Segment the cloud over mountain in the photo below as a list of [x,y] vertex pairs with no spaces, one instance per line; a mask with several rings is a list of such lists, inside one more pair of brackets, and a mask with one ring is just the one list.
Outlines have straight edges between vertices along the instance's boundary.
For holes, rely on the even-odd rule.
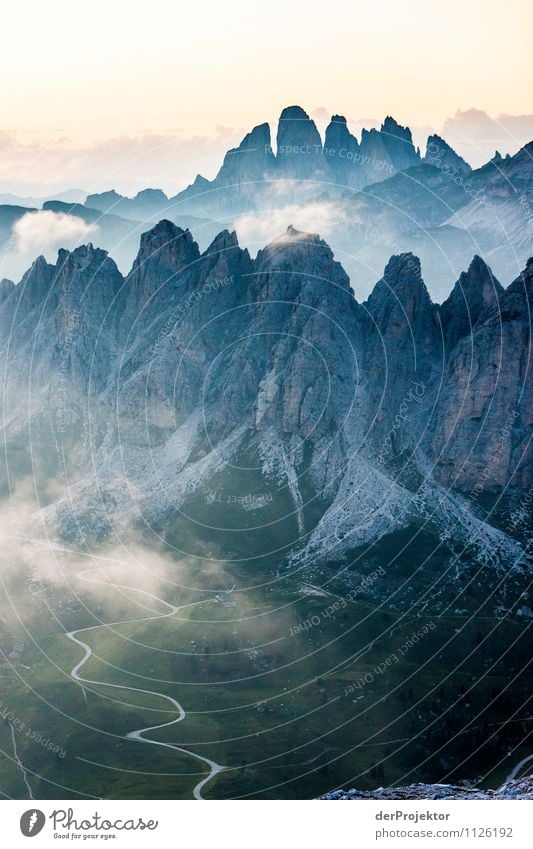
[[54,259],[59,248],[72,249],[98,236],[99,228],[96,223],[89,223],[76,216],[45,210],[25,213],[13,226],[13,249],[2,258],[0,265],[2,276],[18,279],[36,256],[43,255],[48,260]]

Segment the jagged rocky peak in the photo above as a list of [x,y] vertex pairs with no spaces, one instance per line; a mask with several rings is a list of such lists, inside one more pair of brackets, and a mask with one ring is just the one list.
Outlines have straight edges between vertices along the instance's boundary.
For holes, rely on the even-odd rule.
[[47,269],[53,267],[51,263],[48,263],[44,255],[39,255],[32,263],[30,267],[27,272],[26,271],[24,277],[30,273],[38,275],[43,273]]
[[[113,324],[112,311],[124,281],[116,265],[106,252],[89,243],[78,247],[71,251],[59,249],[56,264],[51,266],[42,256],[35,261],[4,306],[0,315],[0,334],[9,328],[15,306],[20,350],[30,344],[35,352],[35,368],[32,379],[43,385],[48,385],[51,393],[49,404],[54,404],[53,384],[56,377],[58,363],[63,357],[64,376],[80,387],[86,387],[88,379],[94,380],[93,385],[102,386],[109,368],[110,349],[114,344],[114,332],[108,333],[109,326]],[[69,344],[62,349],[65,339]]]
[[110,268],[116,266],[113,260],[108,257],[108,251],[95,247],[91,242],[77,247],[71,251],[64,249],[59,249],[56,266],[56,275],[73,273],[86,271],[88,269],[94,270],[95,265],[101,265],[108,262]]
[[395,138],[400,138],[409,143],[412,143],[412,135],[409,127],[400,125],[392,116],[386,116],[381,126],[380,132],[385,135],[394,137]]
[[105,310],[122,287],[123,278],[113,259],[109,257],[107,251],[94,247],[92,243],[80,246],[71,251],[62,249],[58,251],[57,263],[53,270],[53,277],[50,296],[47,300],[46,308],[49,312],[60,306],[66,309],[78,309],[81,297],[87,301],[93,311]]
[[[478,320],[474,333],[460,338],[448,359],[447,378],[440,392],[436,410],[433,451],[438,460],[436,474],[440,482],[471,494],[478,483],[483,481],[483,496],[504,491],[506,486],[526,490],[533,484],[533,465],[531,461],[530,424],[533,418],[531,376],[531,338],[530,321],[533,297],[533,263],[530,259],[524,270],[508,288],[500,293],[497,308],[490,309],[484,318]],[[486,477],[487,457],[498,457],[491,469],[491,475]],[[511,432],[502,445],[501,434],[508,426]],[[478,438],[482,427],[483,439]]]
[[380,280],[366,302],[367,311],[371,321],[369,329],[369,341],[367,347],[367,365],[369,372],[378,373],[380,369],[385,370],[379,381],[392,383],[400,392],[403,384],[414,375],[423,381],[427,380],[438,361],[442,345],[436,317],[436,309],[431,300],[421,274],[420,260],[410,252],[391,257]]
[[270,128],[267,122],[253,128],[251,132],[246,135],[238,147],[230,150],[225,155],[223,164],[217,176],[217,181],[237,183],[260,180],[266,177],[275,164],[275,158],[271,146]]
[[183,191],[186,193],[191,193],[192,195],[199,194],[209,189],[212,184],[210,180],[199,174],[195,177],[193,182]]
[[304,178],[313,176],[314,171],[322,169],[324,164],[322,158],[322,140],[314,122],[300,106],[291,106],[284,109],[280,116],[277,134],[277,167],[284,175]]
[[320,141],[320,136],[314,122],[305,111],[302,107],[295,105],[284,108],[279,117],[277,140],[282,143],[287,139],[295,141],[296,139],[307,140],[310,142]]
[[356,138],[349,131],[345,117],[340,115],[334,115],[326,130],[324,146],[324,156],[339,182],[349,186],[353,181],[349,178],[353,175],[354,164],[359,148],[359,144]]
[[217,234],[207,249],[205,254],[211,254],[225,252],[239,247],[237,235],[235,231],[229,231],[226,229]]
[[401,126],[392,116],[387,116],[382,124],[380,132],[386,149],[390,157],[392,163],[397,170],[404,170],[415,165],[419,164],[420,160],[419,156],[413,145],[411,130],[407,127]]
[[356,151],[359,145],[356,137],[351,134],[347,126],[347,121],[345,117],[340,115],[333,115],[329,124],[326,129],[325,140],[325,148],[334,150],[338,156],[339,152],[344,148],[348,150]]
[[21,322],[37,306],[43,301],[50,289],[54,273],[54,266],[49,264],[43,256],[39,256],[25,273],[18,285],[8,285],[12,282],[3,279],[0,300],[2,307],[2,332],[10,332],[9,324],[16,312],[17,321]]
[[503,166],[507,179],[511,179],[515,189],[522,189],[529,193],[531,191],[533,183],[533,171],[532,167],[533,157],[533,140],[524,145],[514,156],[508,154],[503,161]]
[[310,233],[298,230],[292,224],[287,227],[286,231],[273,239],[263,250],[259,252],[262,256],[266,252],[276,255],[288,250],[294,258],[299,255],[308,248],[314,249],[318,248],[327,254],[328,258],[332,260],[333,256],[331,249],[327,243],[321,239],[319,235],[315,233]]
[[248,250],[240,248],[236,232],[225,229],[216,236],[203,255],[201,261],[203,274],[215,278],[217,286],[226,285],[233,281],[233,277],[249,272],[251,264]]
[[54,266],[47,261],[43,255],[39,255],[33,262],[29,269],[23,275],[20,285],[26,288],[46,288],[52,278]]
[[[482,275],[484,276],[489,275],[491,279],[497,282],[493,276],[491,270],[482,257],[477,254],[475,254],[470,264],[468,271],[462,273],[469,275]],[[502,289],[501,285],[498,283],[498,287]]]
[[392,161],[388,150],[385,145],[381,132],[374,128],[369,130],[363,129],[362,131],[359,152],[361,156],[361,176],[363,184],[369,184],[374,182],[378,182],[391,176],[398,170]]
[[157,308],[154,298],[165,297],[169,294],[169,287],[182,288],[186,286],[191,275],[195,276],[200,255],[198,246],[188,229],[184,230],[164,218],[141,236],[140,248],[127,279],[126,293],[127,301],[124,318],[126,324],[130,321],[151,301],[153,307]]
[[199,248],[188,229],[183,230],[172,222],[166,219],[162,219],[152,228],[141,235],[140,248],[131,272],[149,266],[151,271],[164,266],[168,270],[177,271],[195,261],[199,256]]
[[[438,460],[435,471],[438,480],[446,486],[451,486],[480,501],[498,494],[511,493],[514,488],[525,492],[533,483],[533,464],[531,454],[531,422],[533,418],[533,397],[531,363],[531,313],[533,297],[533,264],[531,260],[516,280],[499,295],[498,307],[489,311],[484,320],[478,320],[474,333],[461,338],[449,355],[446,377],[439,395],[434,421],[433,454]],[[488,457],[498,458],[491,466],[490,475],[486,474]],[[481,492],[475,488],[482,482]],[[502,443],[502,433],[506,434]]]
[[263,123],[256,126],[248,133],[245,136],[237,148],[233,148],[226,153],[225,160],[225,164],[239,157],[245,157],[246,161],[261,161],[264,159],[270,160],[273,155],[271,147],[271,137],[270,128],[268,123]]
[[[284,297],[288,292],[289,280],[291,296],[305,284],[305,275],[315,281],[314,289],[324,290],[330,284],[338,290],[346,290],[350,295],[350,300],[354,300],[348,277],[341,264],[335,260],[331,248],[319,235],[299,231],[290,224],[286,231],[274,239],[262,250],[258,253],[254,267],[263,275],[266,271],[275,273],[271,283],[272,287],[278,289],[280,297]],[[289,275],[285,277],[277,272],[285,272]]]
[[321,240],[318,234],[312,234],[297,230],[292,224],[287,227],[286,231],[276,237],[263,249],[259,251],[257,256],[258,260],[267,256],[274,258],[277,257],[282,257],[289,253],[293,259],[304,253],[308,247],[312,247],[323,246],[326,250],[330,250],[326,243]]
[[288,241],[292,242],[303,241],[311,241],[320,242],[327,246],[327,244],[321,240],[318,234],[313,234],[298,230],[291,223],[287,228],[285,232],[274,239],[272,243],[284,242]]
[[246,319],[246,341],[234,363],[235,375],[225,393],[241,399],[236,408],[245,411],[253,405],[255,426],[280,433],[319,438],[334,430],[334,423],[341,421],[352,396],[341,389],[353,383],[353,351],[348,341],[355,331],[355,302],[348,278],[340,264],[334,260],[331,248],[316,234],[306,233],[290,227],[258,253],[247,286],[250,303],[254,305]]
[[378,150],[384,155],[385,150],[380,131],[375,128],[368,129],[363,128],[361,132],[361,140],[360,147],[362,152]]
[[452,148],[443,138],[436,134],[428,136],[426,147],[426,152],[423,161],[426,164],[455,173],[467,174],[472,170],[470,165],[459,155]]
[[383,277],[377,283],[368,299],[367,304],[369,311],[374,314],[387,314],[390,310],[404,312],[407,319],[413,316],[414,312],[423,309],[431,310],[433,305],[422,277],[420,259],[409,251],[391,257],[385,268]]
[[448,350],[451,350],[460,339],[469,334],[478,322],[488,315],[489,311],[497,307],[503,288],[494,276],[490,268],[480,256],[475,255],[467,271],[462,272],[449,296],[440,308],[440,316]]
[[420,160],[418,151],[414,149],[410,128],[401,126],[394,118],[387,116],[380,129],[362,130],[360,149],[362,166],[368,183],[380,181],[393,174],[419,164]]

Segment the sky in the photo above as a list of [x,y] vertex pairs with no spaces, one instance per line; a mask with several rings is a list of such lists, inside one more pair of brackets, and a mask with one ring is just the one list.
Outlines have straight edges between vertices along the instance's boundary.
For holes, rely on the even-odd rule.
[[[379,4],[354,0],[270,0],[262,5],[243,0],[180,2],[173,0],[153,0],[149,3],[94,0],[88,5],[59,0],[7,3],[2,14],[2,43],[0,51],[0,191],[23,191],[80,185],[90,191],[113,186],[133,190],[158,177],[163,189],[180,188],[199,172],[212,176],[223,152],[253,126],[266,120],[274,122],[284,106],[297,103],[316,115],[342,113],[356,127],[375,124],[389,113],[422,135],[429,129],[439,130],[458,117],[456,146],[469,143],[480,158],[497,145],[517,150],[533,126],[531,34],[533,22],[533,4],[528,0],[449,0],[443,5],[420,0],[382,0]],[[474,109],[474,142],[467,137],[469,112]],[[486,115],[496,119],[483,128]]]

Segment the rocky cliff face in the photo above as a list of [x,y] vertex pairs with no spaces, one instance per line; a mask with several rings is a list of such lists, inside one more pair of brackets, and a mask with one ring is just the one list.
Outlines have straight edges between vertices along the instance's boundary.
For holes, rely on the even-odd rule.
[[412,135],[409,128],[399,125],[393,117],[387,116],[382,124],[380,132],[385,149],[395,170],[402,171],[419,164],[420,162],[420,154],[414,147],[412,140]]
[[[467,332],[467,318],[457,310],[464,331],[448,358],[442,390],[439,395],[433,440],[433,453],[437,461],[437,476],[448,486],[455,487],[482,501],[484,496],[504,493],[507,488],[528,489],[533,483],[530,449],[529,445],[533,413],[531,383],[531,327],[530,322],[533,287],[533,265],[531,260],[521,275],[503,293],[479,260],[474,260],[467,277],[481,275],[477,282],[477,296],[469,299],[478,318]],[[460,329],[451,322],[451,339]],[[445,314],[449,317],[450,305],[447,301]],[[471,292],[469,278],[464,291]],[[459,298],[455,289],[450,299]]]
[[280,116],[277,134],[277,154],[276,159],[277,173],[284,178],[305,179],[313,179],[322,176],[325,170],[322,154],[322,140],[314,122],[300,106],[292,106],[284,109]]
[[37,392],[50,380],[56,379],[59,373],[81,389],[86,390],[91,382],[100,389],[107,378],[117,342],[117,326],[109,320],[114,304],[123,284],[123,279],[116,266],[105,252],[88,244],[71,252],[60,249],[55,265],[48,264],[42,256],[36,260],[19,285],[10,289],[0,308],[0,330],[3,356],[9,364],[10,376],[8,390],[15,385],[18,391],[24,386],[27,396],[29,387],[33,384]]
[[340,115],[334,115],[325,132],[324,154],[336,181],[343,186],[356,186],[361,184],[363,180],[360,165],[359,142],[348,130],[346,118]]
[[166,220],[162,220],[150,231],[141,236],[140,249],[124,285],[124,316],[120,318],[126,332],[131,332],[131,323],[139,318],[144,323],[149,322],[151,317],[157,317],[172,300],[175,288],[182,294],[187,287],[196,270],[195,266],[200,257],[199,248],[188,230],[182,230]]
[[442,366],[442,343],[438,308],[432,302],[422,277],[420,263],[417,257],[407,253],[391,258],[385,269],[384,277],[378,282],[366,303],[364,358],[365,381],[377,416],[369,435],[380,463],[385,466],[405,450],[416,451],[431,417],[437,394]]
[[417,257],[408,253],[392,257],[367,301],[359,304],[344,270],[321,237],[290,228],[251,259],[232,233],[224,230],[202,254],[189,232],[164,220],[142,236],[139,253],[126,279],[105,253],[89,245],[71,252],[61,251],[55,266],[38,259],[18,287],[7,285],[0,306],[3,370],[10,377],[4,404],[7,444],[25,432],[30,456],[37,433],[65,443],[64,402],[68,399],[70,449],[75,452],[76,466],[68,497],[49,507],[47,516],[69,535],[75,526],[97,536],[140,516],[159,522],[219,486],[275,489],[290,518],[284,544],[291,560],[301,565],[326,562],[413,525],[422,524],[440,539],[475,546],[471,558],[486,557],[500,564],[524,555],[512,534],[493,527],[483,499],[464,499],[481,482],[485,494],[503,495],[516,505],[533,483],[529,442],[531,429],[530,324],[532,263],[506,291],[477,256],[441,308],[431,302]]
[[244,182],[257,179],[269,174],[274,165],[274,157],[271,147],[270,127],[265,123],[256,127],[245,136],[239,147],[231,150],[225,156],[223,165],[218,174],[218,179],[230,182]]

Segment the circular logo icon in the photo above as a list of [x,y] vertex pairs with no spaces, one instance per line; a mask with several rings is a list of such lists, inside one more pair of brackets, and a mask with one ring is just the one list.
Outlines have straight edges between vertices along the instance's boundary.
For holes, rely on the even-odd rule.
[[45,824],[46,819],[45,815],[41,810],[35,809],[30,809],[23,813],[20,819],[20,829],[23,835],[27,837],[33,837],[40,833]]

